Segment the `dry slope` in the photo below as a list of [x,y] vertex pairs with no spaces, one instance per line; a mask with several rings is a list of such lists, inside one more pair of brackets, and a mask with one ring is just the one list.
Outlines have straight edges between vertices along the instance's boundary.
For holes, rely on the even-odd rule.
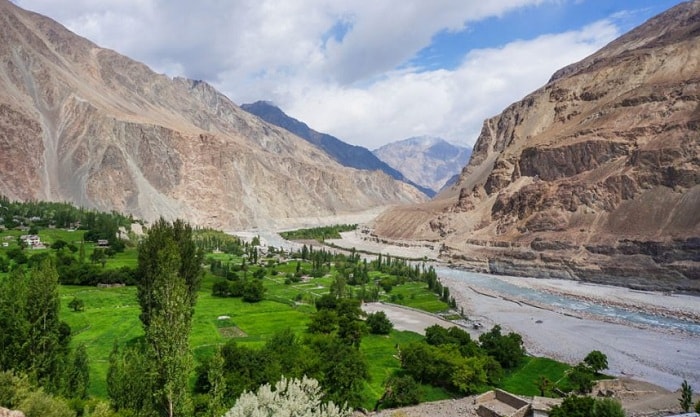
[[161,215],[168,218],[182,217],[199,225],[233,229],[290,225],[297,219],[358,211],[394,203],[419,202],[423,197],[418,191],[383,174],[342,167],[321,151],[302,140],[245,112],[206,83],[156,74],[144,65],[78,37],[51,19],[19,9],[7,0],[0,0],[0,180],[0,193],[19,200],[38,199],[67,201],[104,210],[117,210],[150,220]]
[[505,109],[499,116],[486,120],[469,164],[465,167],[457,184],[427,204],[396,209],[377,219],[374,232],[383,238],[435,240],[443,243],[443,257],[461,264],[495,273],[580,279],[641,287],[700,291],[700,0],[680,4],[643,24],[584,60],[558,71],[546,85]]

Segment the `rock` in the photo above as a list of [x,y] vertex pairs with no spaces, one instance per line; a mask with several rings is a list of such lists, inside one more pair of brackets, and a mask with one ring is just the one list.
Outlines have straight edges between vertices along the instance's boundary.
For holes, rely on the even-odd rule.
[[[468,165],[462,171],[456,184],[428,203],[395,208],[383,214],[374,224],[377,235],[410,239],[418,232],[422,239],[439,241],[451,249],[444,256],[455,264],[479,267],[476,263],[462,259],[486,259],[491,273],[549,277],[553,276],[641,288],[679,290],[700,293],[700,249],[697,242],[700,231],[700,112],[700,0],[682,3],[641,25],[587,58],[556,72],[547,84],[504,109],[501,114],[485,121]],[[538,256],[526,260],[520,253],[505,248],[530,247]],[[439,228],[429,229],[421,225],[440,218]],[[411,222],[412,228],[399,228],[398,220]]]

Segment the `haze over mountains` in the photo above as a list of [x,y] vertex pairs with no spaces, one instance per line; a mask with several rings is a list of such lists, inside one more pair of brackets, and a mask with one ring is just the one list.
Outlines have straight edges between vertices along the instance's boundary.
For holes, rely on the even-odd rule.
[[20,9],[6,0],[0,0],[0,185],[0,193],[17,200],[60,200],[103,210],[116,210],[149,220],[159,216],[184,218],[197,225],[233,229],[256,227],[284,227],[320,217],[351,213],[392,204],[423,201],[424,197],[418,190],[381,172],[345,168],[315,146],[244,111],[205,82],[158,75],[144,65],[77,36],[49,18]]
[[406,177],[422,186],[431,188],[432,190],[439,191],[455,177],[467,163],[471,154],[471,149],[450,143],[441,138],[428,136],[421,136],[390,143],[372,151],[376,156],[394,168],[401,171]]
[[444,259],[493,273],[580,279],[648,288],[700,291],[700,0],[683,3],[654,18],[616,40],[588,58],[557,71],[546,85],[505,109],[501,114],[485,121],[468,166],[463,171],[457,184],[429,203],[390,210],[376,221],[374,233],[384,239],[418,239],[440,242]]

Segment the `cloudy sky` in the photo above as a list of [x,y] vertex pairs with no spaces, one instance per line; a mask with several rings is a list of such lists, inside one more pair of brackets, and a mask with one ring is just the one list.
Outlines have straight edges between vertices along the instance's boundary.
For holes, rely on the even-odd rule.
[[434,135],[462,145],[474,144],[484,119],[499,113],[504,107],[544,84],[554,71],[588,55],[649,18],[681,2],[677,0],[198,0],[15,0],[19,6],[52,17],[80,35],[149,65],[157,72],[204,80],[217,87],[238,104],[267,99],[317,130],[332,134],[348,142],[374,149],[386,143],[418,135]]

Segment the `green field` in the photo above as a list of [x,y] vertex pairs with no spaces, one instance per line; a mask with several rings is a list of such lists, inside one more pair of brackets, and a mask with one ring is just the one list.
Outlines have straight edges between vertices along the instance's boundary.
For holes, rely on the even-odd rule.
[[[551,387],[556,387],[563,390],[568,388],[568,382],[566,378],[566,373],[571,367],[568,365],[548,358],[538,357],[527,357],[524,363],[514,371],[505,377],[502,386],[503,389],[510,392],[529,396],[540,395],[537,383],[539,377],[544,377],[551,382]],[[551,395],[551,390],[548,390],[547,394]]]
[[[327,293],[337,273],[333,267],[327,275],[294,283],[285,282],[288,273],[293,274],[297,268],[298,260],[274,265],[275,275],[269,267],[264,278],[265,299],[257,303],[246,303],[240,298],[225,298],[212,296],[212,285],[222,278],[214,277],[207,268],[198,296],[190,342],[196,360],[211,356],[216,346],[235,336],[238,345],[260,348],[275,333],[288,328],[299,334],[304,333],[311,313],[315,311],[312,300]],[[90,358],[90,395],[101,398],[107,398],[106,379],[109,355],[115,343],[121,345],[143,335],[135,286],[102,287],[62,285],[60,289],[61,305],[60,318],[69,324],[73,332],[72,345],[85,344]],[[366,385],[363,394],[365,408],[371,409],[382,395],[387,378],[400,369],[396,346],[423,339],[421,335],[409,332],[392,331],[388,336],[368,335],[363,338],[360,347],[368,362],[371,379]],[[536,379],[542,374],[553,382],[560,381],[567,366],[547,359],[533,358],[504,379],[503,389],[526,395],[538,394]],[[409,281],[392,287],[388,293],[380,292],[380,300],[401,304],[433,313],[449,311],[449,306],[427,287],[426,282]],[[47,246],[59,239],[77,245],[82,241],[82,232],[56,229],[42,229],[39,234]],[[124,252],[118,253],[107,260],[104,269],[114,269],[126,266],[136,268],[137,251],[134,246],[127,246]],[[442,389],[425,385],[422,389],[423,399],[427,401],[451,398],[452,394]],[[17,246],[18,231],[0,232],[0,241],[8,242],[8,247],[0,247],[0,254]],[[239,266],[243,257],[218,253],[207,257]],[[84,310],[77,312],[71,310],[68,305],[76,297],[84,302]],[[370,285],[391,275],[373,270],[370,274]],[[28,256],[54,251],[51,249],[25,249]],[[86,242],[84,246],[87,258],[94,249],[94,245]],[[311,262],[301,261],[301,268],[311,270]],[[261,267],[249,266],[248,275]],[[5,241],[3,236],[13,236]]]

